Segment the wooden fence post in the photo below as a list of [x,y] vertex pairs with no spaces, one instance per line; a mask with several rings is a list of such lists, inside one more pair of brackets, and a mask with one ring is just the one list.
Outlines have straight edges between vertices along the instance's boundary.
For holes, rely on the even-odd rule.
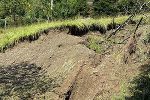
[[53,5],[54,1],[52,0],[51,1],[51,20],[53,20],[53,7],[54,3]]
[[5,24],[4,25],[5,30],[7,26],[7,21],[5,17],[4,22]]

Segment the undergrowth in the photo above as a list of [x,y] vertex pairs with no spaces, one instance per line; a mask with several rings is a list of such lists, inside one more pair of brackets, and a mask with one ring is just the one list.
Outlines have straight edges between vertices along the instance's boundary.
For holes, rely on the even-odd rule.
[[94,36],[91,35],[87,37],[89,38],[87,39],[88,43],[87,46],[88,48],[93,50],[97,53],[101,53],[102,49],[103,49],[101,45],[102,44],[98,44],[104,39],[100,36],[96,36],[92,35]]
[[150,100],[150,64],[148,61],[148,63],[141,66],[140,69],[141,67],[140,71],[141,71],[139,75],[134,78],[131,83],[132,85],[131,89],[130,87],[130,91],[132,95],[133,96],[126,96],[126,100]]
[[150,43],[150,33],[148,33],[146,34],[145,35],[143,39],[143,42],[146,44]]
[[116,95],[112,96],[111,100],[126,100],[125,96],[126,98],[126,96],[130,96],[129,89],[128,90],[129,84],[127,84],[127,83],[123,81],[121,84],[120,91],[118,95]]
[[[144,32],[140,35],[143,35],[137,40],[136,55],[135,53],[136,59],[133,60],[136,61],[139,63],[141,63],[141,66],[139,66],[139,70],[140,69],[138,74],[134,77],[133,78],[133,79],[128,82],[122,84],[120,93],[119,94],[112,97],[112,100],[149,100],[150,98],[150,84],[149,86],[150,82],[150,64],[149,60],[150,56],[149,44],[148,39],[149,41],[149,29],[145,28],[141,28],[145,31],[141,31]],[[120,57],[116,57],[119,58],[120,60]],[[148,63],[145,64],[145,62],[146,62]],[[132,67],[134,66],[129,66]],[[143,63],[144,62],[144,65]]]
[[145,64],[139,67],[141,68],[140,70],[140,74],[139,72],[138,76],[134,77],[134,78],[130,83],[129,85],[125,84],[122,85],[121,90],[118,96],[114,96],[113,95],[112,100],[149,100],[150,98],[150,63],[146,63],[148,64]]

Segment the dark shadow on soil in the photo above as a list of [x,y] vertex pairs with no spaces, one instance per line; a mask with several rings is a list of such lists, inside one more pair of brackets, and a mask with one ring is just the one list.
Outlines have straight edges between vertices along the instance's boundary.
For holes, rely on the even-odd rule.
[[88,27],[84,26],[84,28],[79,28],[78,26],[72,25],[74,26],[68,26],[69,28],[69,32],[67,33],[71,33],[69,34],[76,36],[81,36],[86,35],[89,31]]
[[139,76],[135,77],[135,79],[130,83],[134,85],[131,89],[130,87],[130,90],[133,95],[134,96],[128,97],[126,97],[126,100],[150,100],[150,62],[146,64],[141,66],[141,74],[140,72]]
[[20,100],[32,100],[35,95],[38,94],[42,94],[53,89],[53,88],[57,86],[57,84],[55,84],[55,80],[53,79],[47,78],[49,77],[45,75],[46,72],[42,70],[42,68],[37,66],[36,64],[30,64],[27,62],[22,62],[24,63],[10,65],[8,66],[0,66],[0,100],[8,100],[13,97],[13,98],[16,97]]

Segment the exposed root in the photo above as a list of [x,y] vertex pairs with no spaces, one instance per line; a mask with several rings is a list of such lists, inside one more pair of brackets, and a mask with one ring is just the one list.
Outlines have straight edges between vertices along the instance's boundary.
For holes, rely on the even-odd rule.
[[118,24],[114,23],[110,23],[109,25],[108,23],[107,30],[117,29],[116,28],[120,25]]
[[90,26],[90,31],[98,31],[102,34],[105,34],[107,30],[106,29],[106,28],[96,24],[94,24]]
[[75,26],[70,26],[69,29],[69,33],[72,35],[78,36],[82,36],[88,33],[89,31],[89,29],[85,26],[84,28],[80,28],[74,25]]
[[72,93],[73,87],[71,87],[67,92],[65,95],[65,100],[70,100],[71,95]]
[[129,24],[133,24],[136,25],[138,23],[136,21],[132,20],[131,21],[130,19]]

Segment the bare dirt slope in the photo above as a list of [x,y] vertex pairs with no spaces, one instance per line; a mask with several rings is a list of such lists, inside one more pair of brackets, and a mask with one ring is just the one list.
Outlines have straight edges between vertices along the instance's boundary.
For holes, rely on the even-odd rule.
[[[95,53],[94,52],[94,51],[88,49],[87,47],[79,43],[83,42],[82,38],[69,35],[65,34],[64,32],[56,31],[51,31],[53,32],[49,32],[49,35],[41,36],[37,41],[33,41],[32,43],[27,42],[21,43],[16,46],[12,49],[7,50],[5,53],[1,53],[0,56],[0,65],[8,65],[15,64],[23,62],[33,63],[37,65],[38,66],[42,67],[42,69],[47,71],[47,73],[51,78],[55,78],[56,77],[59,84],[63,81],[62,80],[66,78],[68,74],[72,75],[72,74],[76,76],[76,75],[80,69],[79,67],[82,66],[83,62],[88,60],[89,56]],[[70,81],[72,81],[73,78],[72,77]],[[68,86],[66,86],[67,88],[68,90]]]
[[138,68],[141,64],[141,62],[138,62],[136,58],[137,56],[136,54],[129,58],[128,63],[124,64],[121,59],[123,54],[122,53],[124,50],[124,44],[119,46],[115,45],[113,50],[108,54],[104,55],[100,55],[89,49],[83,44],[84,38],[69,35],[64,32],[56,31],[50,31],[48,35],[42,36],[36,41],[30,43],[28,42],[21,43],[13,48],[8,50],[4,53],[0,53],[0,65],[9,65],[18,63],[23,62],[34,63],[42,68],[42,69],[47,71],[47,75],[51,78],[55,78],[60,86],[55,88],[51,91],[39,96],[35,96],[35,100],[42,100],[42,98],[49,100],[111,100],[112,96],[116,95],[120,92],[121,88],[123,82],[127,82],[133,78],[138,72]]

